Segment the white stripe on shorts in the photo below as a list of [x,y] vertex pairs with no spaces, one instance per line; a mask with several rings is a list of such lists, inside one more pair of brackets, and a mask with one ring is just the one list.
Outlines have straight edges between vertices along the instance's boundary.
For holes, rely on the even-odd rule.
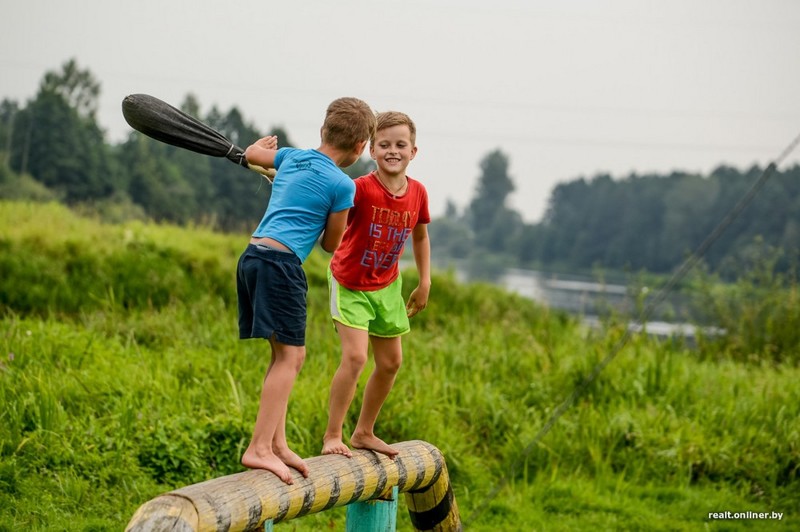
[[329,273],[330,286],[329,297],[329,302],[331,317],[341,319],[341,314],[339,310],[338,303],[338,298],[339,284],[333,275]]

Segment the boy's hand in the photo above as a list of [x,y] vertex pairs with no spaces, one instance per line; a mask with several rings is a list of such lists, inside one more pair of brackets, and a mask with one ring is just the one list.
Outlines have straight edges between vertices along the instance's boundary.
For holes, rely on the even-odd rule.
[[420,285],[412,291],[406,306],[407,316],[410,318],[426,308],[429,294],[429,287],[424,287]]
[[277,136],[273,135],[267,136],[261,138],[254,143],[262,148],[272,150],[278,150],[278,145]]

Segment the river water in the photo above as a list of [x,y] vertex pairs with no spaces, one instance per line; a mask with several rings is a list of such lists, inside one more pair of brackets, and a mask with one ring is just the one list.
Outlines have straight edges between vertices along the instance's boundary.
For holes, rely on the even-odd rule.
[[[598,327],[602,324],[600,316],[607,315],[611,312],[629,319],[629,326],[632,331],[646,330],[648,334],[664,337],[684,337],[692,340],[699,327],[688,320],[690,302],[687,297],[679,294],[670,294],[651,312],[645,328],[637,321],[642,311],[642,304],[648,304],[647,296],[653,297],[657,294],[646,287],[633,287],[620,284],[599,282],[586,276],[548,273],[539,271],[510,268],[494,282],[506,290],[534,300],[551,308],[565,311],[578,316],[589,326]],[[470,282],[468,275],[461,268],[450,265],[460,282]],[[710,334],[719,333],[716,329],[705,327],[703,333]]]

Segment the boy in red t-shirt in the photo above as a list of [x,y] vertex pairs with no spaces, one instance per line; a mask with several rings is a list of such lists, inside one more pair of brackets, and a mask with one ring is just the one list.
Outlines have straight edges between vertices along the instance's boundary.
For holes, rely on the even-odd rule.
[[[409,319],[426,307],[430,289],[430,246],[427,229],[430,219],[426,189],[423,184],[405,175],[406,168],[417,152],[415,124],[405,113],[385,112],[377,115],[376,132],[370,144],[370,154],[377,163],[377,170],[355,180],[356,190],[354,205],[348,215],[348,224],[341,244],[334,253],[328,272],[331,313],[342,345],[342,359],[331,383],[328,425],[323,440],[322,454],[340,454],[351,457],[351,451],[342,439],[343,423],[368,357],[369,344],[372,345],[375,368],[365,387],[362,407],[356,428],[350,438],[351,447],[373,450],[394,458],[399,452],[374,435],[374,425],[384,402],[391,390],[402,361],[401,336],[410,331]],[[405,303],[402,297],[402,280],[398,265],[406,239],[410,236],[419,277],[419,284]]]

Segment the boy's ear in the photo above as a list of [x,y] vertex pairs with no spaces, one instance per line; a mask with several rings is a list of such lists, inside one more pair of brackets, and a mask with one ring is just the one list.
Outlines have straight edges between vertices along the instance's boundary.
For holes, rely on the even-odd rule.
[[410,160],[413,160],[417,152],[417,147],[418,146],[414,145],[411,151]]
[[364,140],[356,143],[355,148],[355,150],[359,157],[363,154],[364,151],[368,142],[368,140]]

